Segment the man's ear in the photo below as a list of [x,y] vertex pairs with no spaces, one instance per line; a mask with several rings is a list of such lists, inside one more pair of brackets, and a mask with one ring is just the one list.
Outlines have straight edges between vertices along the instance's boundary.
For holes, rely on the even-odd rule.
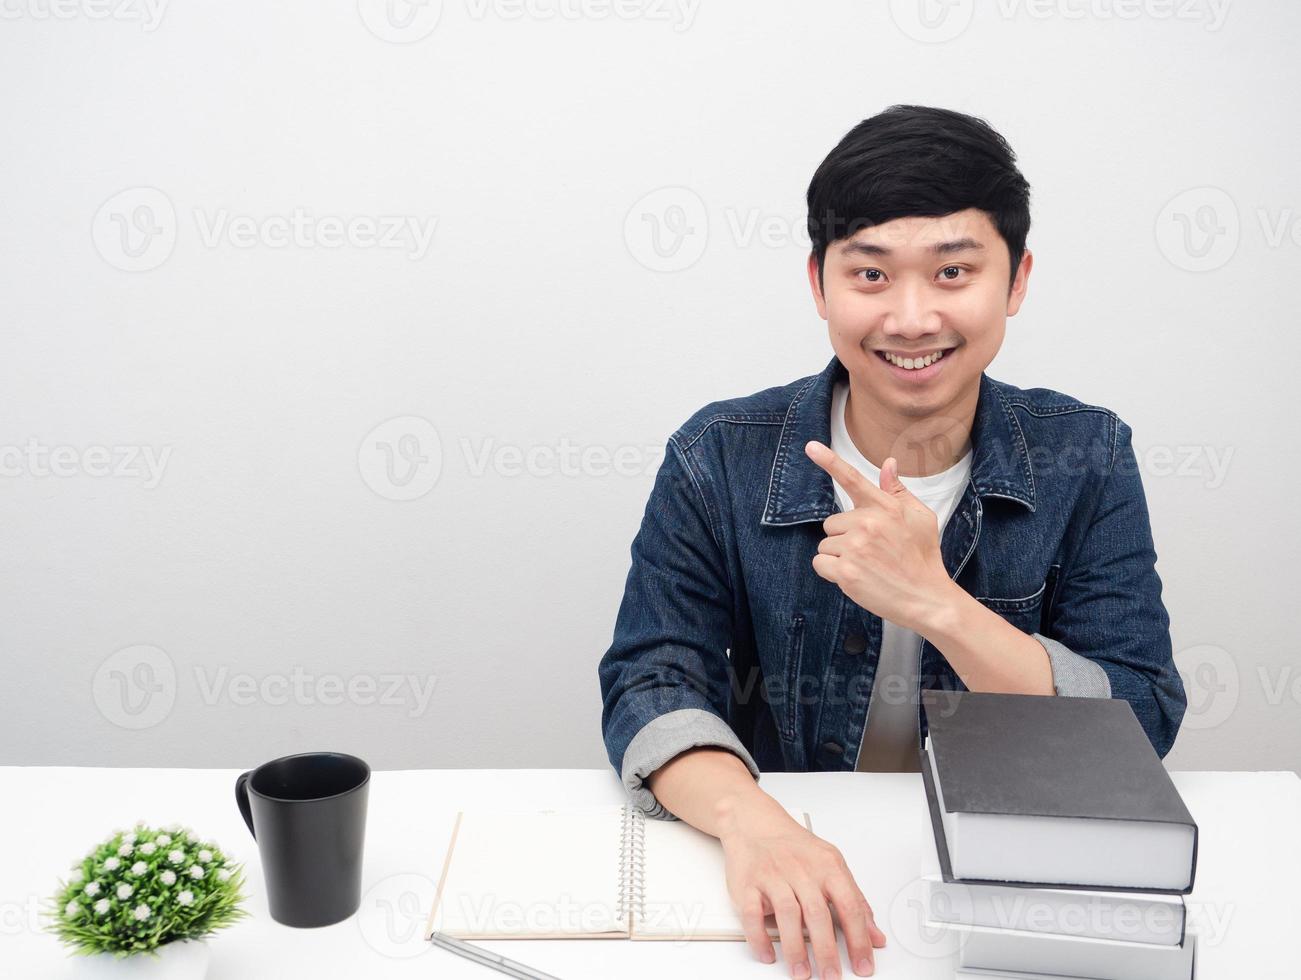
[[815,252],[810,252],[807,265],[808,276],[818,314],[823,320],[827,320],[827,315],[825,298],[819,278],[818,260]]
[[1023,254],[1009,292],[1007,311],[1007,316],[1014,316],[1024,300],[1028,286],[1028,280],[1033,263],[1033,253],[1027,248]]

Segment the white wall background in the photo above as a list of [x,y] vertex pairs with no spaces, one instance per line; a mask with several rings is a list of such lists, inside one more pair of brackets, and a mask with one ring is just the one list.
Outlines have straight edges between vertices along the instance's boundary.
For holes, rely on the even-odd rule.
[[[1297,190],[1300,9],[1289,3],[1091,0],[942,4],[691,0],[437,0],[422,7],[348,2],[5,0],[0,31],[0,462],[0,763],[236,766],[311,747],[341,747],[385,767],[605,766],[595,665],[608,644],[634,535],[666,435],[703,403],[816,373],[831,355],[804,278],[803,195],[815,166],[850,126],[896,101],[946,105],[986,117],[1015,147],[1034,191],[1031,294],[990,374],[1017,384],[1049,386],[1115,409],[1135,428],[1177,651],[1193,705],[1168,765],[1196,769],[1296,768],[1301,706],[1292,552],[1298,541],[1295,412],[1301,205]],[[396,249],[366,236],[401,221]]]

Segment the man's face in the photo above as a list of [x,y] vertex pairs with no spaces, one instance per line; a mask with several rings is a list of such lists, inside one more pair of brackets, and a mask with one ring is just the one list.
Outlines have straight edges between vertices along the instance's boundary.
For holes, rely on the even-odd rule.
[[[939,217],[906,217],[869,227],[827,246],[822,286],[819,290],[816,259],[810,255],[809,274],[819,315],[827,321],[833,349],[852,377],[884,407],[904,416],[924,417],[956,403],[979,386],[979,377],[1002,345],[1007,317],[1015,314],[1021,305],[1033,259],[1026,250],[1009,293],[1009,249],[986,213],[974,208]],[[939,358],[918,370],[917,365],[939,353]]]

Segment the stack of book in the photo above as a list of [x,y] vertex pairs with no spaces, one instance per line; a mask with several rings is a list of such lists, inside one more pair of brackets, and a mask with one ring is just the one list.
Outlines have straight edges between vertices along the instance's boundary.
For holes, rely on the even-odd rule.
[[1184,897],[1192,889],[1196,865],[1197,827],[1126,700],[925,690],[923,700],[929,729],[920,760],[934,834],[938,872],[923,875],[926,928],[949,937],[956,947],[959,976],[1070,977],[1097,980],[1193,980],[1196,976],[1196,933],[1188,925]]

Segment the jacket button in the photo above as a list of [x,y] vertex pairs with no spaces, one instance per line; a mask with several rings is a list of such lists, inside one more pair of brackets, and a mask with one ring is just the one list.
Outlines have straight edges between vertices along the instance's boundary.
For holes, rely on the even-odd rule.
[[843,642],[843,648],[846,653],[853,655],[858,655],[864,653],[867,647],[867,640],[865,634],[860,631],[853,631],[846,635]]
[[838,759],[843,753],[843,749],[839,742],[833,741],[826,741],[820,747],[820,752],[826,756]]

